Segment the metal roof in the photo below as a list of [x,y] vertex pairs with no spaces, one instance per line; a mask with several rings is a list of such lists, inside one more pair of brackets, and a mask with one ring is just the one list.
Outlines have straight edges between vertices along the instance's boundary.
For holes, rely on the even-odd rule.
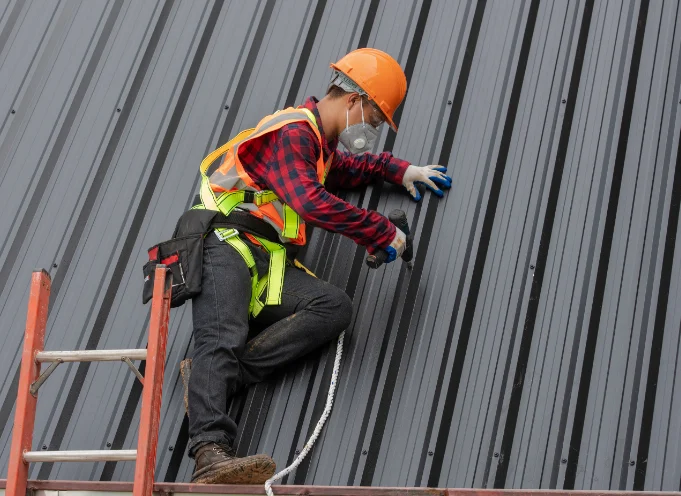
[[[377,146],[418,164],[446,163],[455,183],[449,195],[412,204],[401,188],[380,185],[344,195],[350,202],[386,213],[397,207],[406,210],[416,235],[415,267],[410,271],[400,262],[372,272],[362,263],[365,253],[346,238],[314,230],[304,261],[322,277],[345,289],[355,302],[334,411],[309,459],[286,482],[293,484],[517,488],[680,490],[681,482],[681,349],[681,243],[676,243],[681,203],[681,15],[678,1],[398,0],[261,0],[248,2],[201,0],[6,0],[0,3],[0,233],[0,477],[6,471],[30,274],[34,267],[48,267],[54,280],[46,349],[135,348],[145,345],[148,308],[141,305],[142,267],[146,248],[167,237],[197,190],[199,161],[217,145],[274,110],[323,93],[331,73],[327,65],[355,47],[371,46],[391,52],[406,70],[410,90],[398,115],[399,135],[385,130]],[[35,449],[134,448],[140,389],[127,367],[108,364],[71,364],[60,366],[40,392]],[[333,345],[237,398],[231,406],[240,423],[238,453],[271,452],[280,467],[290,462],[306,441],[324,405],[333,356]],[[193,468],[187,456],[179,362],[191,349],[191,304],[172,311],[156,480],[187,482]],[[132,480],[131,463],[39,464],[31,469],[32,479]]]

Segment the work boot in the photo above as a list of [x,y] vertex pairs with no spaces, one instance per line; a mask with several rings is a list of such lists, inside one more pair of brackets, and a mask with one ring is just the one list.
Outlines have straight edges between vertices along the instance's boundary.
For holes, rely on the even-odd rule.
[[257,455],[240,458],[236,456],[235,452],[227,445],[215,443],[209,443],[200,447],[195,454],[196,467],[192,477],[192,483],[218,484],[263,484],[274,475],[276,466],[272,458],[266,455]]

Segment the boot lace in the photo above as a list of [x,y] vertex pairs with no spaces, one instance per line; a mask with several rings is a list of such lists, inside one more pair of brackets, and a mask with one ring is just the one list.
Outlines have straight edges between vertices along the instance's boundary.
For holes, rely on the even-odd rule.
[[236,456],[236,453],[234,449],[230,446],[226,444],[217,444],[217,443],[213,445],[212,449],[216,454],[223,455],[232,456],[232,457]]

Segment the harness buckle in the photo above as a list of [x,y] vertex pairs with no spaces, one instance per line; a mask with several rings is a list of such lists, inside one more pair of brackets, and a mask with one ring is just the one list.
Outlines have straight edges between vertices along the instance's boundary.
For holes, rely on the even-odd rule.
[[220,241],[225,241],[239,235],[239,230],[232,228],[218,228],[213,231]]
[[252,204],[255,203],[255,192],[249,190],[245,190],[247,191],[244,191],[244,203],[248,203]]

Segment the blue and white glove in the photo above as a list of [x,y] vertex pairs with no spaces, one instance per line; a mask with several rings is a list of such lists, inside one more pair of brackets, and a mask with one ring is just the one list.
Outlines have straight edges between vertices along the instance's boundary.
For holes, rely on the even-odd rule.
[[404,232],[397,228],[396,227],[396,232],[394,237],[389,246],[384,250],[388,253],[388,257],[384,263],[390,263],[401,257],[405,250],[407,246],[407,238]]
[[437,165],[417,166],[409,165],[403,178],[403,185],[408,191],[415,201],[421,201],[421,195],[416,185],[423,184],[430,190],[439,197],[443,197],[443,189],[448,189],[451,187],[452,179],[444,173],[447,171],[446,166]]

